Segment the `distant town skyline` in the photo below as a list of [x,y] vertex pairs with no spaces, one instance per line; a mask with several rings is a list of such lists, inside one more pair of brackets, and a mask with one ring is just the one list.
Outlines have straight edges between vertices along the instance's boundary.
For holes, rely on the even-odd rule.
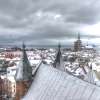
[[24,40],[26,44],[41,45],[55,45],[60,41],[63,45],[67,45],[71,43],[77,38],[77,34],[80,33],[81,37],[83,42],[88,42],[91,44],[100,44],[100,40],[99,42],[100,36],[100,11],[99,12],[100,6],[100,1],[98,0],[83,0],[72,0],[34,0],[0,0],[0,44],[8,45],[11,44],[15,45],[17,44],[21,44]]

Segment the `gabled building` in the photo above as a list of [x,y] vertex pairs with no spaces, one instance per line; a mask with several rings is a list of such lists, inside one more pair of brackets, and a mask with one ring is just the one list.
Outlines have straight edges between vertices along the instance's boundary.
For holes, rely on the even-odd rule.
[[20,63],[19,63],[15,77],[16,83],[16,95],[15,100],[19,100],[25,95],[29,88],[31,84],[32,80],[32,66],[31,68],[26,52],[24,43],[23,45],[22,54],[23,52],[22,57]]

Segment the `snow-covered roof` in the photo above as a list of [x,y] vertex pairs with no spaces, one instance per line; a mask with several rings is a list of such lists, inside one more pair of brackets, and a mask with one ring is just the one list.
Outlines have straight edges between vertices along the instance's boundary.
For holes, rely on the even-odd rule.
[[15,82],[15,80],[13,76],[8,76],[10,77],[7,77],[9,81],[13,82],[14,84]]
[[28,89],[28,93],[20,100],[100,100],[100,87],[98,87],[94,85],[82,80],[77,78],[77,77],[72,76],[64,72],[50,66],[49,66],[42,64],[37,71],[36,75],[35,76],[31,86],[29,90]]
[[41,60],[30,60],[30,64],[31,66],[39,64]]
[[88,73],[85,75],[85,79],[84,80],[88,81],[90,83],[95,84],[95,76],[94,71],[90,69]]
[[16,67],[18,66],[14,66],[12,67],[8,67],[7,70],[7,76],[15,76],[16,72]]
[[87,45],[86,48],[88,49],[92,49],[94,47],[91,45]]

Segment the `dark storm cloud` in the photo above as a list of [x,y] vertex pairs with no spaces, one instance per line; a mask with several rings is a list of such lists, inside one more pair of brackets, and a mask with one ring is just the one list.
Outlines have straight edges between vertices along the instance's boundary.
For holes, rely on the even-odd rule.
[[[72,39],[76,38],[77,33],[81,30],[81,28],[87,25],[91,25],[96,23],[99,22],[100,18],[100,11],[99,13],[100,5],[100,1],[98,0],[84,0],[84,3],[83,0],[48,0],[50,1],[44,0],[0,0],[0,42],[3,43],[11,43],[16,42],[18,43],[22,41],[32,42],[40,44],[47,41],[48,44],[53,43],[59,40],[65,40],[69,38]],[[83,33],[81,33],[81,36],[84,38],[90,37],[91,38],[95,38],[98,36],[90,35],[90,36]]]

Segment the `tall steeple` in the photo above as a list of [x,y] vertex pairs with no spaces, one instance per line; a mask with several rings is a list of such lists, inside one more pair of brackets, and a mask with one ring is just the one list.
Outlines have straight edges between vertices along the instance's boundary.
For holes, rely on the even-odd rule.
[[56,56],[56,60],[55,58],[54,65],[52,65],[56,68],[64,71],[64,63],[62,57],[61,50],[61,46],[59,42],[58,49]]
[[23,56],[22,61],[23,59],[23,65],[24,69],[23,70],[23,80],[31,80],[32,76],[32,67],[30,65],[26,52],[24,42],[23,44]]
[[24,42],[23,44],[22,48],[23,46],[22,51],[22,57],[20,62],[18,66],[18,67],[15,78],[16,78],[16,81],[25,80],[23,81],[27,80],[30,80],[32,77],[32,67],[30,65],[26,52]]
[[60,59],[61,61],[61,55],[62,57],[61,53],[61,49],[60,51],[61,47],[60,42],[58,46],[58,51],[56,57],[55,62],[60,64],[61,63]]
[[32,67],[31,67],[27,56],[25,46],[23,42],[23,44],[22,48],[23,46],[22,51],[22,57],[18,66],[15,77],[16,83],[16,93],[15,100],[21,100],[21,98],[25,95],[29,88],[32,81]]
[[80,33],[78,33],[78,40],[80,40]]

